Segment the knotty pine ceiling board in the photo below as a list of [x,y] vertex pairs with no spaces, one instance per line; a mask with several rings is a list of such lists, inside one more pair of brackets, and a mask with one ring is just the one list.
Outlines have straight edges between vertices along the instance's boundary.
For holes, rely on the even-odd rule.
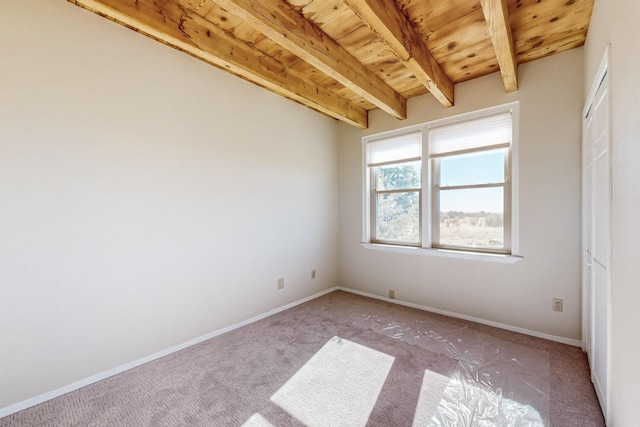
[[[427,87],[434,87],[443,106],[451,103],[442,97],[447,81],[458,83],[500,71],[494,44],[505,46],[504,31],[498,40],[495,33],[490,34],[483,7],[497,11],[503,1],[508,12],[499,14],[499,23],[511,33],[513,53],[511,67],[584,45],[595,0],[263,0],[67,0],[113,21],[329,116],[362,128],[367,127],[367,112],[380,107],[399,118],[406,116],[406,99],[428,93]],[[233,12],[242,9],[261,12],[253,18],[263,21],[245,21]],[[436,61],[431,62],[411,55],[426,55]],[[362,6],[375,13],[362,15]],[[304,28],[292,27],[292,22],[302,23]],[[373,23],[362,16],[380,20]],[[390,24],[391,31],[379,27]],[[398,51],[398,40],[404,47]],[[281,35],[279,40],[271,30]],[[295,38],[298,45],[289,44]]]
[[568,0],[557,2],[534,0],[517,0],[509,2],[509,12],[510,20],[513,31],[516,54],[519,63],[524,63],[556,53],[582,46],[586,38],[594,0]]

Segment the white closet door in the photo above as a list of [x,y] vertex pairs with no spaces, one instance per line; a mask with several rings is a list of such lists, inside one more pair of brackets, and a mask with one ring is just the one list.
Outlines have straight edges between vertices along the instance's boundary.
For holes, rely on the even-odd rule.
[[609,392],[610,306],[610,195],[610,178],[611,174],[610,159],[610,118],[608,78],[605,71],[590,104],[587,108],[588,113],[585,118],[583,150],[584,192],[584,244],[583,265],[585,300],[585,344],[591,367],[592,380],[604,414],[607,419]]

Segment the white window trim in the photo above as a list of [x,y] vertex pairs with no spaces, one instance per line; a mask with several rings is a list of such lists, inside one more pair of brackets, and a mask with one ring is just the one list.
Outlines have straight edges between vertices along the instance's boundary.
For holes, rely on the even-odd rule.
[[[520,255],[519,238],[520,232],[519,205],[519,101],[514,102],[440,119],[425,123],[363,137],[362,142],[362,181],[363,185],[362,200],[362,246],[368,249],[382,250],[394,252],[477,260],[512,263],[524,258]],[[510,111],[512,115],[512,125],[511,158],[510,162],[511,176],[511,254],[502,254],[432,248],[432,207],[432,180],[429,154],[428,133],[428,128],[465,120],[470,120],[506,111]],[[371,190],[366,157],[366,144],[371,141],[392,137],[418,131],[422,131],[422,200],[427,202],[427,206],[422,206],[422,247],[400,246],[387,244],[371,243],[371,209],[370,198]]]
[[519,255],[515,255],[465,251],[444,249],[409,246],[403,246],[374,243],[361,243],[361,246],[366,249],[415,255],[434,256],[439,257],[465,259],[492,262],[512,264],[524,258]]

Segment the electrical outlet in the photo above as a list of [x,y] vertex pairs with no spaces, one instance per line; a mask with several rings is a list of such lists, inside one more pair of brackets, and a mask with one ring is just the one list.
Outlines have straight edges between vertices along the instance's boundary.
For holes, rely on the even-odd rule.
[[395,299],[395,290],[389,290],[389,298],[391,299]]
[[562,312],[563,310],[563,300],[558,298],[553,298],[553,307],[552,305],[553,311]]
[[315,279],[316,277],[316,270],[311,270],[311,279]]
[[277,289],[279,290],[284,288],[284,278],[279,278],[277,282]]

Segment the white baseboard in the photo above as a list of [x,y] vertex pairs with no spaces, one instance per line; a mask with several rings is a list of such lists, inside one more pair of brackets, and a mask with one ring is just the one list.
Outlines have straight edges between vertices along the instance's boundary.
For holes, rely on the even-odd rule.
[[552,335],[540,332],[487,320],[470,316],[447,311],[425,306],[388,298],[366,292],[356,290],[339,286],[336,289],[363,296],[388,302],[421,310],[474,322],[510,331],[545,339],[552,341],[583,348],[583,344],[581,340]]
[[252,323],[327,294],[339,289],[334,287],[293,302],[221,329],[209,333],[150,355],[91,376],[54,390],[39,395],[0,409],[0,418],[4,417],[55,398],[65,394],[121,373],[160,358],[184,349],[202,342]]

